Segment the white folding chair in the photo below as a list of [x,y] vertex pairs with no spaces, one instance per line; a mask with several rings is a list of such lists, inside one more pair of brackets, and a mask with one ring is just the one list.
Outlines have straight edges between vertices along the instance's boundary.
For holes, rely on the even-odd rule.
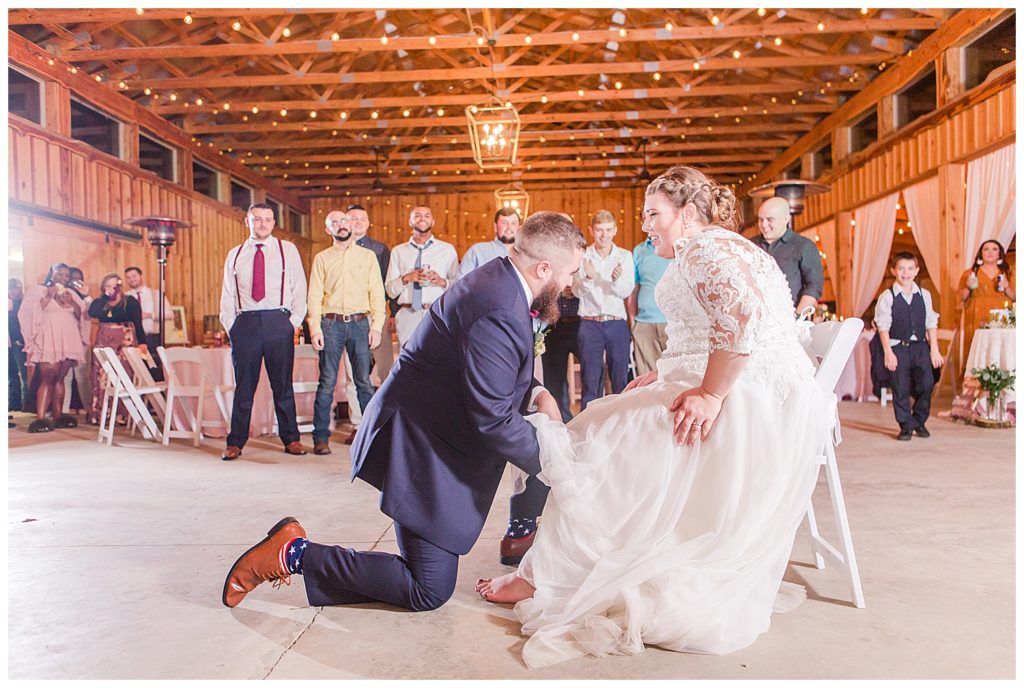
[[[229,395],[233,395],[235,389],[233,373],[231,383],[222,382],[213,366],[211,359],[201,356],[203,370],[206,377],[208,387],[213,396],[226,428],[230,430],[231,411],[233,396],[229,399]],[[202,351],[202,347],[193,347],[197,352]]]
[[[156,389],[145,387],[137,387],[113,349],[109,347],[94,348],[94,353],[108,379],[101,416],[101,429],[100,440],[107,439],[108,445],[112,445],[118,401],[123,403],[131,419],[141,430],[145,439],[156,439],[160,433],[157,425],[143,400],[142,395],[152,393]],[[109,426],[104,430],[105,424]]]
[[146,393],[139,392],[144,400],[150,402],[157,415],[159,424],[163,424],[166,414],[166,403],[164,395],[167,386],[167,382],[158,382],[153,379],[148,363],[143,356],[141,350],[136,347],[125,347],[123,351],[129,363],[134,381],[137,387],[153,390]]
[[[168,445],[171,438],[191,439],[197,448],[202,437],[204,399],[213,392],[207,380],[200,351],[186,347],[178,347],[166,348],[161,346],[157,348],[160,357],[164,364],[165,375],[167,379],[166,398],[166,410],[162,438],[163,445]],[[198,379],[198,384],[184,384],[185,369],[192,365],[191,374]],[[194,414],[188,404],[184,403],[189,398],[196,399],[197,408]],[[188,423],[182,423],[178,414],[179,408]],[[205,424],[214,424],[211,420]]]
[[[838,532],[839,547],[831,545],[818,531],[812,501],[809,501],[806,516],[810,532],[816,567],[823,570],[826,560],[840,568],[848,579],[854,606],[862,609],[865,605],[859,572],[857,567],[838,469],[835,451],[836,440],[839,436],[839,422],[837,409],[834,427],[825,441],[818,458],[820,465],[824,466]],[[863,320],[850,318],[843,321],[831,321],[815,325],[810,329],[811,341],[808,346],[809,352],[817,364],[815,380],[826,395],[832,396],[840,376],[856,345],[863,326]]]
[[[310,345],[300,345],[295,348],[295,362],[294,366],[296,370],[302,361],[313,360],[319,365],[319,353]],[[295,395],[306,393],[316,393],[318,386],[318,379],[298,381],[293,379],[293,391]],[[300,433],[313,432],[314,415],[297,415],[296,420]],[[347,360],[347,355],[343,350],[342,355],[342,364]],[[277,431],[276,416],[275,414],[275,432]],[[333,400],[333,389],[331,392]],[[331,406],[333,411],[333,402]]]

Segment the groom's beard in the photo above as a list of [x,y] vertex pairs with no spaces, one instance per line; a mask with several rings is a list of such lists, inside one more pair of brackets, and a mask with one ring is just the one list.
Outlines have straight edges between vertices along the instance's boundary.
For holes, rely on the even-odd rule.
[[339,242],[345,242],[349,240],[352,236],[352,230],[342,230],[332,236]]
[[538,319],[542,320],[552,326],[558,321],[560,315],[560,311],[558,303],[558,298],[562,290],[558,286],[553,277],[543,288],[541,293],[533,301],[530,309],[539,312]]

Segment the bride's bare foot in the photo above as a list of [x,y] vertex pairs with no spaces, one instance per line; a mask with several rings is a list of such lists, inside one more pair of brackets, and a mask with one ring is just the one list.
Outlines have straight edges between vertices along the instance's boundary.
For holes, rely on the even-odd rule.
[[499,603],[513,604],[525,599],[531,598],[535,592],[535,588],[514,573],[510,573],[493,579],[481,579],[477,581],[476,591],[484,599],[490,602]]

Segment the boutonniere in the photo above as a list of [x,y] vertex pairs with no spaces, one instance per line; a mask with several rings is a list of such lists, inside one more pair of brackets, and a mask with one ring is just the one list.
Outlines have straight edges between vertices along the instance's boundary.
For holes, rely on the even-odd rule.
[[540,356],[544,354],[546,350],[545,343],[545,338],[549,327],[547,323],[538,319],[540,313],[536,310],[531,310],[530,315],[533,320],[534,340],[534,356]]

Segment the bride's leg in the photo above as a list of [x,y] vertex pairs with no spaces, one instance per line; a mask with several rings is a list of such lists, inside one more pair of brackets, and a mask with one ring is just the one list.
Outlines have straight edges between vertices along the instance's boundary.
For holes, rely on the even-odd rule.
[[535,588],[514,573],[510,573],[493,579],[481,579],[477,581],[476,590],[486,601],[497,603],[516,603],[524,599],[532,598]]

